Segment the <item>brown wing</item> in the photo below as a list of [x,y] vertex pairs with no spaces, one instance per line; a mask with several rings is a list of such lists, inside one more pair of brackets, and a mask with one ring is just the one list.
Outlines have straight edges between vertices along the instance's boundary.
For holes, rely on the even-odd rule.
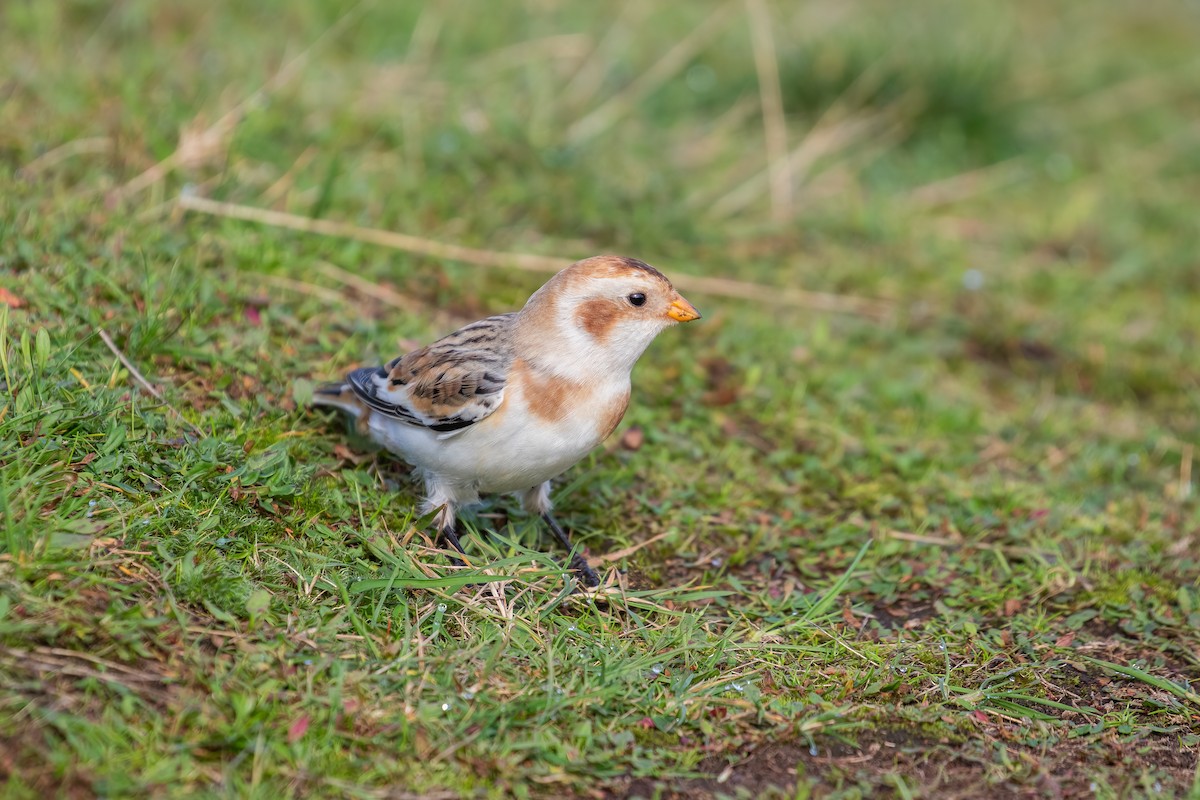
[[485,418],[496,410],[502,401],[506,378],[512,359],[509,334],[516,314],[511,313],[487,318],[467,326],[426,347],[400,357],[379,368],[363,368],[350,373],[346,381],[363,403],[375,411],[411,424],[427,427],[440,433],[460,430]]

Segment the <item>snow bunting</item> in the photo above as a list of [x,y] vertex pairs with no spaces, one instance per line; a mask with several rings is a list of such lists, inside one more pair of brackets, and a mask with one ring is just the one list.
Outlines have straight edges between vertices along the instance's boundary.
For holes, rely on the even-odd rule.
[[[535,292],[520,311],[494,316],[472,323],[428,346],[399,357],[380,367],[365,367],[350,372],[343,382],[318,387],[312,401],[348,411],[371,439],[416,467],[425,477],[424,513],[436,511],[435,523],[442,538],[462,554],[455,515],[460,507],[478,502],[480,493],[518,493],[524,510],[541,515],[557,540],[570,552],[571,540],[551,515],[550,481],[579,461],[614,430],[628,406],[632,366],[659,332],[674,324],[698,319],[700,314],[657,269],[633,258],[599,256],[572,263]],[[570,565],[590,587],[598,585],[598,576],[578,553]]]

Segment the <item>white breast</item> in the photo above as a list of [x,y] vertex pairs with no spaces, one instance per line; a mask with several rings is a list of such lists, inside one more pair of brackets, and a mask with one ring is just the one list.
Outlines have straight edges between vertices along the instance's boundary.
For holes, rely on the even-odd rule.
[[628,380],[599,386],[584,397],[576,397],[561,419],[551,420],[534,413],[528,398],[516,387],[508,387],[503,404],[493,415],[449,437],[441,437],[435,432],[375,414],[370,419],[371,437],[389,450],[427,473],[461,502],[470,502],[478,492],[491,493],[515,492],[533,488],[559,475],[581,459],[608,434],[614,407],[623,410],[629,391]]

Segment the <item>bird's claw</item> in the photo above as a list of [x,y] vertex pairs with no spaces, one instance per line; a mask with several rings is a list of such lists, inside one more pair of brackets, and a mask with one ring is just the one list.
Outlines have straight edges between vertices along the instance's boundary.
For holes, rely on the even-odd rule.
[[593,589],[599,586],[601,582],[598,575],[581,554],[576,553],[569,564],[570,568],[588,589]]

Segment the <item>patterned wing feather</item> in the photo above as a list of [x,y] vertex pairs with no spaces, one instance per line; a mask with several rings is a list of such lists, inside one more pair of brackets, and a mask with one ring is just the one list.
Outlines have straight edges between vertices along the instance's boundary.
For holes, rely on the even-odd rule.
[[346,381],[363,403],[376,412],[442,433],[456,432],[486,418],[501,405],[507,373],[512,362],[509,334],[516,314],[512,313],[491,317],[471,324],[426,347],[400,357],[379,368],[362,368],[349,373]]

